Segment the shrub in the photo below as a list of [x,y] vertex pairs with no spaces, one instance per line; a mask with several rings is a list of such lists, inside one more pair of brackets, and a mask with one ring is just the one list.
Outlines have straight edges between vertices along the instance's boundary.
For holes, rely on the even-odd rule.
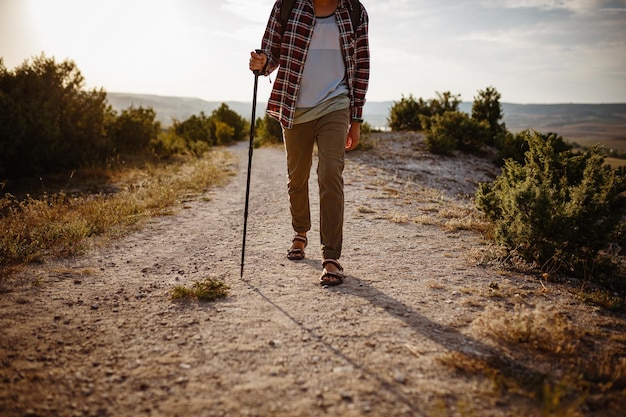
[[174,129],[169,129],[165,132],[161,132],[150,144],[150,147],[156,156],[163,159],[169,159],[177,155],[185,154],[188,150],[187,142],[180,136],[175,133]]
[[575,154],[568,150],[559,151],[560,139],[554,135],[545,137],[535,132],[527,132],[526,140],[529,147],[523,164],[510,159],[506,161],[501,175],[492,184],[481,184],[477,192],[477,206],[494,223],[495,240],[510,250],[515,250],[528,261],[536,262],[544,271],[551,272],[565,271],[581,277],[591,277],[600,251],[607,248],[611,238],[617,232],[626,212],[623,202],[619,195],[624,189],[624,183],[604,162],[604,158],[598,148],[593,148],[584,154]]
[[390,115],[388,119],[388,126],[394,131],[402,131],[406,130],[415,131],[421,131],[422,127],[420,119],[420,115],[426,115],[430,116],[430,112],[427,104],[421,97],[417,102],[411,94],[408,98],[402,97],[400,101],[394,102],[390,110]]
[[172,127],[175,134],[185,139],[186,143],[204,142],[211,146],[215,143],[211,133],[210,120],[203,111],[198,115],[193,115],[181,122],[175,120]]
[[438,98],[430,99],[428,105],[430,115],[442,115],[447,112],[455,112],[459,110],[459,105],[461,102],[460,95],[454,95],[449,92],[440,93],[436,92]]
[[489,133],[486,139],[486,144],[492,146],[496,144],[498,138],[504,136],[507,132],[505,124],[501,122],[503,115],[502,108],[499,101],[501,97],[500,93],[493,87],[487,87],[485,90],[479,91],[473,102],[471,115],[473,120],[482,121],[486,121],[488,125]]
[[215,137],[217,145],[223,145],[231,143],[235,140],[235,128],[232,126],[224,122],[218,120],[214,122],[215,130]]
[[192,142],[190,142],[186,145],[189,151],[193,156],[199,157],[203,155],[210,150],[210,147],[206,142],[202,141],[196,141]]
[[[239,141],[244,140],[248,131],[247,121],[237,113],[229,108],[227,104],[222,103],[221,106],[213,111],[210,118],[210,123],[211,137],[215,139],[217,145],[227,145],[235,141]],[[223,125],[229,125],[233,130],[229,134],[225,134]]]
[[151,108],[136,107],[131,106],[130,108],[123,110],[119,116],[114,119],[110,128],[109,135],[117,151],[126,154],[136,154],[146,151],[151,143],[156,139],[161,129],[160,122],[156,121],[156,112]]
[[[498,151],[499,161],[497,161],[501,164],[508,159],[512,159],[520,163],[524,162],[526,152],[528,152],[529,148],[528,138],[531,133],[530,131],[524,131],[517,134],[514,134],[507,132],[498,136],[495,144]],[[550,132],[545,135],[534,131],[534,135],[538,135],[545,141],[552,137],[551,139],[555,152],[559,153],[573,149],[573,146],[564,141],[562,136]]]
[[443,93],[437,93],[437,98],[431,99],[427,102],[420,98],[417,100],[411,95],[407,98],[403,97],[399,102],[394,102],[390,110],[390,114],[388,121],[389,127],[394,131],[401,131],[405,130],[414,131],[421,131],[426,129],[430,126],[423,124],[428,122],[430,117],[436,115],[442,115],[447,112],[458,111],[460,100],[459,95],[453,95],[448,91]]
[[466,151],[476,151],[482,148],[488,135],[488,124],[485,122],[479,122],[471,118],[465,113],[457,111],[447,111],[441,115],[437,114],[428,118],[422,115],[422,124],[429,127],[425,132],[425,144],[430,152],[438,154],[449,154],[458,149]]
[[269,144],[277,144],[283,142],[283,134],[281,125],[278,121],[266,114],[263,119],[260,118],[256,120],[255,131],[254,146],[257,147]]
[[194,153],[201,149],[207,149],[212,146],[221,145],[227,145],[243,139],[247,132],[246,121],[223,102],[220,107],[212,112],[211,116],[207,116],[203,111],[198,115],[193,115],[181,122],[176,120],[173,125],[174,132],[186,140],[189,149],[195,149]]
[[84,79],[75,63],[69,60],[59,63],[42,55],[24,63],[12,71],[8,71],[0,59],[0,175],[15,178],[77,168],[81,164],[87,164],[102,159],[111,150],[105,134],[104,123],[110,108],[106,104],[106,93],[102,90],[83,91]]

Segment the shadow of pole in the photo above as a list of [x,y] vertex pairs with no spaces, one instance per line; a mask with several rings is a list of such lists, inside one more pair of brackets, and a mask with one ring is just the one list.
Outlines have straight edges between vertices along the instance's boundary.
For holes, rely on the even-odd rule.
[[252,291],[256,293],[264,300],[292,322],[304,332],[305,332],[339,358],[364,374],[372,378],[378,382],[380,386],[408,407],[411,411],[420,415],[425,415],[423,411],[392,384],[349,357],[340,350],[334,347],[324,340],[322,335],[318,333],[313,329],[309,328],[287,311],[271,299],[259,288],[246,279],[242,279]]

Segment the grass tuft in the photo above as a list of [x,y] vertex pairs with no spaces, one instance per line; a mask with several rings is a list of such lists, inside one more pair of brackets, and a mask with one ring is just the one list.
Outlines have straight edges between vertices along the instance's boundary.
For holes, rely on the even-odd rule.
[[191,288],[183,286],[176,286],[171,292],[171,297],[173,300],[186,299],[196,299],[202,301],[211,301],[220,298],[226,297],[230,288],[224,282],[211,278],[207,278],[205,279],[194,283]]

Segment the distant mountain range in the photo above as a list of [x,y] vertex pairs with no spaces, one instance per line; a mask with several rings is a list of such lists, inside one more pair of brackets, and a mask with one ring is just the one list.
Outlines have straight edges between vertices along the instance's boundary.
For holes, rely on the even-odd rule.
[[[524,104],[502,103],[504,116],[503,120],[510,131],[517,132],[531,128],[543,133],[556,132],[568,140],[586,143],[597,142],[606,144],[619,141],[622,147],[626,146],[626,103],[606,104]],[[108,100],[112,107],[118,111],[133,106],[151,107],[156,111],[158,120],[165,126],[170,125],[174,119],[182,121],[193,115],[202,112],[209,115],[223,103],[246,119],[251,117],[251,103],[235,101],[207,101],[197,98],[175,97],[126,93],[107,93]],[[364,111],[364,120],[374,127],[383,128],[387,126],[387,120],[393,101],[367,102]],[[266,102],[257,102],[256,117],[263,117],[266,106]],[[463,102],[459,107],[461,111],[471,113],[472,102]]]

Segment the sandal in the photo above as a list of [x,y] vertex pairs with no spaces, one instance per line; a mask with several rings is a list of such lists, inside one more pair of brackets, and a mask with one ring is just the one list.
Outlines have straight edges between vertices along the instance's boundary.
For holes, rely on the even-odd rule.
[[[305,254],[304,249],[308,245],[308,241],[307,237],[296,234],[292,240],[292,244],[290,248],[287,253],[287,259],[294,261],[302,260],[305,258]],[[300,242],[304,244],[304,248],[295,248],[295,242]]]
[[[322,274],[320,278],[320,284],[324,286],[334,286],[342,284],[344,280],[345,276],[342,267],[337,260],[333,259],[325,259],[322,264],[324,268]],[[328,264],[334,265],[339,270],[335,271],[330,271],[325,268]]]

